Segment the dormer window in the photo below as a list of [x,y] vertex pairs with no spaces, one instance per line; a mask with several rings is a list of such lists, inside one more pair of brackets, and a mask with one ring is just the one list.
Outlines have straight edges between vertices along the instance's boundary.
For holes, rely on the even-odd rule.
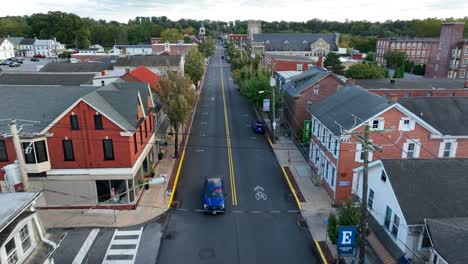
[[286,40],[282,43],[287,44],[289,44],[289,42],[290,41]]
[[304,44],[308,44],[307,40],[303,40],[302,43]]
[[268,40],[265,41],[266,44],[270,44],[270,41]]

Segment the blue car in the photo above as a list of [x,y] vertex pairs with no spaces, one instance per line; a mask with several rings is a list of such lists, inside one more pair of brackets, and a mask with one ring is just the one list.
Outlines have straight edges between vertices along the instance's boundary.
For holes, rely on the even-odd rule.
[[225,212],[225,197],[226,195],[223,190],[223,183],[222,179],[218,178],[208,178],[205,183],[203,199],[203,207],[205,211],[212,214],[221,213]]
[[253,129],[255,133],[264,134],[265,132],[264,124],[262,121],[258,120],[257,120],[252,123],[252,129]]

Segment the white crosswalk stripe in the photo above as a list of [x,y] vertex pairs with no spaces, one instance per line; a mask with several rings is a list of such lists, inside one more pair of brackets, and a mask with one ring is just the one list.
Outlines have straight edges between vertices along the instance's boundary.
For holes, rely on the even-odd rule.
[[134,264],[136,256],[143,231],[143,227],[138,230],[120,230],[116,229],[110,242],[105,256],[102,263],[105,264]]

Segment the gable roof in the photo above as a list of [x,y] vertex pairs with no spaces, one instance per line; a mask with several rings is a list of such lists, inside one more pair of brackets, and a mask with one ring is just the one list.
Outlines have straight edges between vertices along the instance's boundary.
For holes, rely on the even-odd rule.
[[138,106],[138,94],[142,100],[143,112],[146,116],[148,113],[148,104],[147,99],[150,94],[148,88],[148,84],[136,82],[113,82],[94,91],[84,96],[83,100],[110,118],[125,130],[133,132],[136,131],[138,119],[136,119]]
[[426,219],[426,225],[433,247],[437,252],[440,255],[444,258],[444,260],[451,264],[465,264],[468,254],[468,218],[464,217],[465,218],[454,218],[432,219]]
[[428,123],[436,129],[445,135],[451,135],[455,136],[462,135],[468,135],[468,97],[411,97],[407,98],[400,98],[397,102]]
[[0,232],[7,227],[10,222],[12,221],[27,207],[40,195],[40,193],[34,192],[12,192],[10,193],[0,193],[0,204],[3,206],[0,206]]
[[121,79],[125,80],[126,81],[133,81],[149,83],[151,89],[157,90],[159,79],[160,81],[160,76],[154,73],[147,68],[143,66],[140,66],[122,76]]
[[422,224],[425,218],[467,217],[468,217],[468,195],[468,177],[466,173],[468,170],[468,159],[382,159],[381,161],[407,223],[408,225]]
[[282,87],[288,94],[292,96],[296,96],[300,94],[310,87],[318,82],[332,73],[324,69],[316,67],[312,67],[298,75],[291,77],[287,83]]
[[22,45],[33,45],[36,40],[35,38],[25,38],[21,40],[19,44]]
[[61,44],[57,42],[52,39],[36,39],[36,41],[34,43],[35,46],[48,46],[57,44]]
[[[336,93],[322,101],[316,105],[308,104],[308,111],[329,129],[335,135],[341,135],[341,131],[340,126],[347,130],[354,128],[364,120],[367,120],[387,108],[394,104],[384,97],[371,93],[364,89],[358,86],[349,85],[339,89]],[[357,120],[352,116],[357,116]]]
[[410,90],[419,89],[464,89],[464,79],[450,79],[428,78],[421,78],[419,79],[401,79],[393,80],[393,83],[391,83],[390,79],[358,79],[354,80],[355,84],[360,86],[366,89],[412,89]]
[[24,38],[25,37],[9,37],[7,38],[14,46],[18,46],[20,43]]
[[4,72],[0,74],[0,85],[63,85],[70,86],[89,85],[93,85],[94,73],[59,73],[37,72]]
[[[253,38],[252,42],[261,42],[265,44],[265,49],[267,52],[267,46],[271,47],[271,50],[278,51],[311,51],[310,45],[316,42],[317,40],[322,39],[330,45],[330,50],[337,50],[336,41],[336,34],[327,34],[289,33],[264,33],[262,34],[253,34]],[[288,43],[286,46],[284,43],[286,40]],[[269,44],[267,42],[268,40]]]
[[168,65],[173,66],[179,66],[181,59],[180,55],[163,56],[147,55],[136,55],[132,56],[120,57],[115,61],[115,66],[164,66]]
[[97,72],[95,73],[100,72],[107,70],[112,70],[113,68],[113,64],[111,63],[49,63],[40,69],[40,72]]
[[[32,125],[28,121],[21,132],[27,134],[38,133],[42,131],[61,114],[81,97],[99,88],[92,86],[49,86],[4,85],[0,85],[0,92],[2,99],[0,106],[0,117],[7,118],[39,121],[41,123]],[[0,121],[0,134],[9,132],[8,121]],[[18,107],[18,102],[21,102],[22,107]],[[23,122],[16,121],[19,125]]]

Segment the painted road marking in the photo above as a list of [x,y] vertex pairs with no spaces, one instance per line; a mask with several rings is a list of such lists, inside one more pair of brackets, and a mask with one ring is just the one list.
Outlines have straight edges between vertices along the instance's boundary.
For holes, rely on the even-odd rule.
[[82,263],[90,248],[96,238],[97,234],[98,234],[100,229],[96,228],[97,229],[92,229],[87,238],[84,242],[82,246],[77,254],[74,259],[72,263],[73,264],[80,264]]
[[110,242],[105,256],[102,263],[105,264],[118,264],[116,263],[132,264],[134,263],[143,231],[143,227],[138,230],[120,230],[116,229]]
[[253,189],[255,193],[254,195],[256,200],[261,200],[259,199],[267,200],[267,196],[263,187],[259,186],[257,186]]
[[204,152],[206,150],[202,149],[198,149],[194,151],[198,152]]
[[[224,83],[223,72],[222,67],[220,67],[221,79],[221,86],[223,101],[224,113],[225,123],[226,137],[227,145],[228,159],[230,171],[230,179],[232,198],[232,205],[235,206],[237,205],[237,198],[236,191],[235,176],[233,162],[232,155],[232,151],[230,137],[230,131],[229,127],[228,114],[226,105],[226,101],[224,89]],[[220,63],[221,61],[221,57],[220,59]]]

